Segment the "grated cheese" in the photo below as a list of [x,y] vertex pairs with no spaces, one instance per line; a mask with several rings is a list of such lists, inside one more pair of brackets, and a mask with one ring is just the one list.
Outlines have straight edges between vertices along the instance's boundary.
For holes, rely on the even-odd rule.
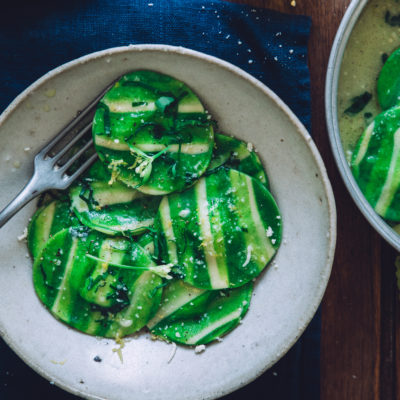
[[177,346],[175,342],[170,343],[172,344],[172,348],[171,353],[167,362],[168,365],[171,361],[172,361],[175,356],[177,348]]
[[204,345],[199,345],[195,347],[195,354],[199,354],[205,351],[206,350],[206,346],[203,344]]
[[17,238],[19,242],[20,240],[20,242],[26,239],[28,235],[28,231],[27,227],[25,227],[23,233],[19,236]]

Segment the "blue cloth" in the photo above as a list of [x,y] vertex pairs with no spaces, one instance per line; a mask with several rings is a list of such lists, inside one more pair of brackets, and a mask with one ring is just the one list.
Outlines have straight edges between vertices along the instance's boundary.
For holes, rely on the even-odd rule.
[[[284,15],[276,12],[221,1],[197,0],[113,0],[75,0],[46,2],[42,1],[14,0],[0,13],[0,111],[4,110],[14,97],[34,81],[52,68],[85,54],[111,47],[130,44],[159,43],[183,46],[213,55],[237,65],[265,83],[287,103],[309,130],[310,128],[310,87],[307,63],[307,44],[311,21],[308,17]],[[304,335],[281,361],[250,385],[223,398],[227,400],[248,398],[258,391],[270,399],[293,400],[305,399],[310,400],[319,399],[319,355],[320,317],[318,312]],[[35,397],[50,396],[54,399],[75,399],[75,397],[53,386],[27,367],[7,346],[4,342],[0,342],[0,398],[5,400],[25,398],[26,393],[35,393]]]

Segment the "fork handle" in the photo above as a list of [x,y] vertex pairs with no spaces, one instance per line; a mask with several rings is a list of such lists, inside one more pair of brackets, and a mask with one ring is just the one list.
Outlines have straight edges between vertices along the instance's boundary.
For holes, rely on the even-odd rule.
[[21,191],[0,213],[0,228],[12,217],[24,206],[30,201],[44,191],[42,188],[38,187],[37,183],[35,179],[31,179]]

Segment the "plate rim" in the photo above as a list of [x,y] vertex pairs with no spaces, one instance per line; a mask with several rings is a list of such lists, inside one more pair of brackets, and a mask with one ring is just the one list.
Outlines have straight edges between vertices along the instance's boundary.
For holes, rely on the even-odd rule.
[[[337,230],[336,206],[333,192],[324,163],[315,143],[305,127],[281,98],[267,86],[247,72],[229,62],[211,55],[184,47],[160,44],[139,44],[133,45],[114,47],[87,54],[63,64],[49,71],[32,83],[13,100],[0,115],[0,128],[17,107],[28,97],[31,92],[37,89],[50,79],[77,65],[87,63],[97,58],[124,52],[159,52],[172,53],[202,60],[227,70],[248,82],[269,97],[288,118],[290,122],[296,129],[297,133],[306,145],[312,156],[318,169],[319,178],[324,190],[327,202],[328,215],[327,220],[329,225],[326,257],[325,265],[321,268],[319,284],[307,309],[300,319],[302,323],[292,338],[276,356],[260,370],[235,385],[216,393],[209,394],[203,399],[215,399],[233,392],[251,383],[283,357],[298,340],[314,316],[322,300],[328,283],[332,268],[336,244]],[[0,320],[0,335],[7,344],[27,365],[46,379],[67,392],[89,399],[98,400],[105,400],[107,399],[78,389],[52,376],[27,356],[18,351],[17,345],[7,333],[3,331]]]

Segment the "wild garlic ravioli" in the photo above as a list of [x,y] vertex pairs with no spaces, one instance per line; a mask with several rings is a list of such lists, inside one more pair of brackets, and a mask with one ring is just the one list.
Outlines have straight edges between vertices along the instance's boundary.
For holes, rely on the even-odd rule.
[[81,224],[72,211],[70,205],[66,202],[59,200],[54,200],[38,209],[32,218],[28,228],[28,235],[27,239],[29,251],[34,259],[38,256],[43,247],[49,239],[49,238],[57,233],[61,230],[71,226],[78,226]]
[[153,225],[155,216],[160,202],[160,198],[156,196],[148,196],[137,190],[129,187],[118,181],[113,181],[109,170],[98,160],[70,190],[71,207],[82,224],[99,231],[111,235],[127,235],[125,234],[137,235],[144,232],[147,228]]
[[268,190],[269,186],[267,175],[258,156],[255,152],[251,143],[246,143],[230,136],[216,131],[214,139],[214,149],[212,159],[208,167],[208,171],[211,172],[223,165],[228,168],[231,168],[247,174],[258,180],[265,185]]
[[165,288],[159,310],[153,318],[147,324],[153,334],[157,335],[167,340],[187,345],[195,345],[206,344],[221,337],[236,327],[245,315],[250,305],[253,286],[251,282],[239,288],[228,290],[201,290],[176,279]]
[[125,74],[99,102],[93,121],[93,138],[99,158],[68,191],[38,209],[28,228],[28,245],[34,259],[33,280],[35,291],[46,308],[59,320],[82,332],[92,335],[119,339],[147,327],[158,338],[189,346],[209,343],[228,333],[240,323],[249,309],[254,281],[274,257],[281,242],[282,224],[280,211],[270,190],[266,172],[252,145],[220,132],[214,133],[215,124],[195,93],[184,83],[172,77],[152,71],[142,70]]
[[[212,290],[200,289],[186,283],[181,279],[175,279],[166,283],[158,311],[147,324],[152,334],[166,340],[185,345],[196,345],[205,344],[215,340],[222,341],[221,337],[236,327],[242,320],[249,309],[253,287],[252,281],[238,289]],[[151,255],[155,255],[154,234],[146,233],[138,241]]]
[[[111,238],[98,232],[80,229],[69,228],[60,231],[47,242],[33,266],[33,279],[36,292],[43,303],[56,318],[81,331],[92,335],[115,338],[122,337],[135,332],[143,327],[156,312],[160,301],[162,279],[152,271],[155,265],[150,256],[138,245],[122,238]],[[127,265],[122,269],[114,266],[114,264]]]
[[95,146],[101,160],[106,163],[116,179],[142,192],[154,195],[161,195],[181,190],[189,186],[205,172],[211,159],[214,137],[212,121],[198,97],[187,85],[169,76],[151,71],[137,71],[123,76],[103,98],[99,104],[94,118],[93,131]]
[[214,173],[201,179],[192,187],[184,192],[165,196],[161,202],[156,219],[156,225],[159,235],[161,253],[164,260],[180,267],[184,281],[196,287],[207,289],[217,289],[239,287],[257,277],[276,253],[281,241],[281,216],[275,201],[270,193],[260,182],[249,176],[233,169],[220,168]]
[[400,106],[395,106],[378,115],[363,133],[354,151],[351,164],[353,174],[367,200],[379,215],[391,221],[400,222]]

